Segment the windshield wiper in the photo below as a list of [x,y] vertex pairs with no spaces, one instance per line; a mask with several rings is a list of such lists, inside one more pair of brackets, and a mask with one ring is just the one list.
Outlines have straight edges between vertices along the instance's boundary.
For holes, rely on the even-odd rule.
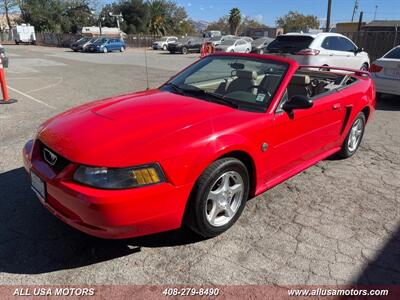
[[181,88],[185,93],[189,93],[204,95],[211,97],[215,102],[229,106],[235,108],[239,108],[239,105],[231,100],[227,97],[223,95],[217,93],[209,92],[205,90],[196,88],[194,89]]
[[173,83],[167,83],[163,86],[167,86],[172,87],[172,89],[176,92],[181,95],[184,95],[184,89],[183,89],[177,85]]

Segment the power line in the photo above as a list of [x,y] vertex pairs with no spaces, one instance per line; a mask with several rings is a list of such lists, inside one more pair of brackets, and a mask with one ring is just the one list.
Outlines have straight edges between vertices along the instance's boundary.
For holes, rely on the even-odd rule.
[[353,10],[351,22],[355,21],[354,20],[354,17],[356,12],[359,7],[359,0],[355,0],[355,2]]

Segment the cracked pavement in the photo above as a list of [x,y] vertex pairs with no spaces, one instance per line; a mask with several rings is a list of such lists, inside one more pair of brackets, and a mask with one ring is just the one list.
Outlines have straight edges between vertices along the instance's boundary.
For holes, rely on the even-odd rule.
[[[73,53],[65,49],[28,46],[5,46],[10,58],[10,67],[6,72],[11,96],[18,99],[18,103],[0,108],[0,284],[249,284],[272,284],[276,285],[297,284],[400,284],[400,117],[400,98],[386,96],[378,99],[377,110],[367,128],[361,147],[355,156],[347,160],[327,159],[248,202],[240,219],[227,233],[212,239],[202,240],[184,229],[128,240],[110,241],[93,238],[68,227],[45,210],[30,189],[28,180],[22,167],[21,150],[25,141],[32,137],[39,124],[56,113],[89,100],[144,89],[146,82],[142,50],[130,50],[123,54],[115,53],[106,55]],[[170,55],[155,51],[148,51],[150,84],[154,87],[165,81],[178,70],[194,61],[198,55]],[[51,106],[46,106],[30,98],[41,101]]]

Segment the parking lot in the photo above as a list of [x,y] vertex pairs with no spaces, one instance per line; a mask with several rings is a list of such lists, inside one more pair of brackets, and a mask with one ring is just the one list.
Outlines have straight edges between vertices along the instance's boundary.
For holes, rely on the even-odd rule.
[[[21,150],[26,140],[32,138],[39,124],[52,116],[69,108],[92,100],[146,89],[145,52],[139,49],[129,50],[124,53],[94,54],[74,53],[68,49],[27,46],[5,46],[10,59],[10,66],[6,71],[10,95],[19,101],[14,105],[0,105],[0,284],[277,284],[333,284],[370,283],[381,284],[400,283],[400,98],[385,96],[378,100],[376,113],[368,126],[359,153],[347,160],[328,159],[249,201],[240,219],[227,233],[212,239],[202,240],[185,229],[127,240],[109,241],[90,237],[68,227],[44,209],[33,193],[22,165]],[[178,55],[149,50],[147,56],[150,87],[157,87],[176,72],[196,60],[200,54]]]

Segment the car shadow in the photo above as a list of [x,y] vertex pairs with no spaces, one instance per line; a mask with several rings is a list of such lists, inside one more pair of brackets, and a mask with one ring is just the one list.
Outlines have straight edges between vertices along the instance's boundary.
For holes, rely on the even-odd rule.
[[391,236],[376,256],[368,262],[364,268],[356,278],[352,282],[353,285],[400,285],[400,223],[395,231]]
[[184,228],[158,234],[136,238],[120,240],[105,240],[86,235],[68,226],[49,213],[40,203],[30,188],[30,183],[24,168],[19,168],[0,174],[0,225],[0,272],[19,274],[37,274],[85,266],[140,252],[142,247],[166,247],[184,245],[198,242],[203,239]]
[[400,96],[383,94],[376,98],[376,108],[377,110],[390,111],[400,111]]

